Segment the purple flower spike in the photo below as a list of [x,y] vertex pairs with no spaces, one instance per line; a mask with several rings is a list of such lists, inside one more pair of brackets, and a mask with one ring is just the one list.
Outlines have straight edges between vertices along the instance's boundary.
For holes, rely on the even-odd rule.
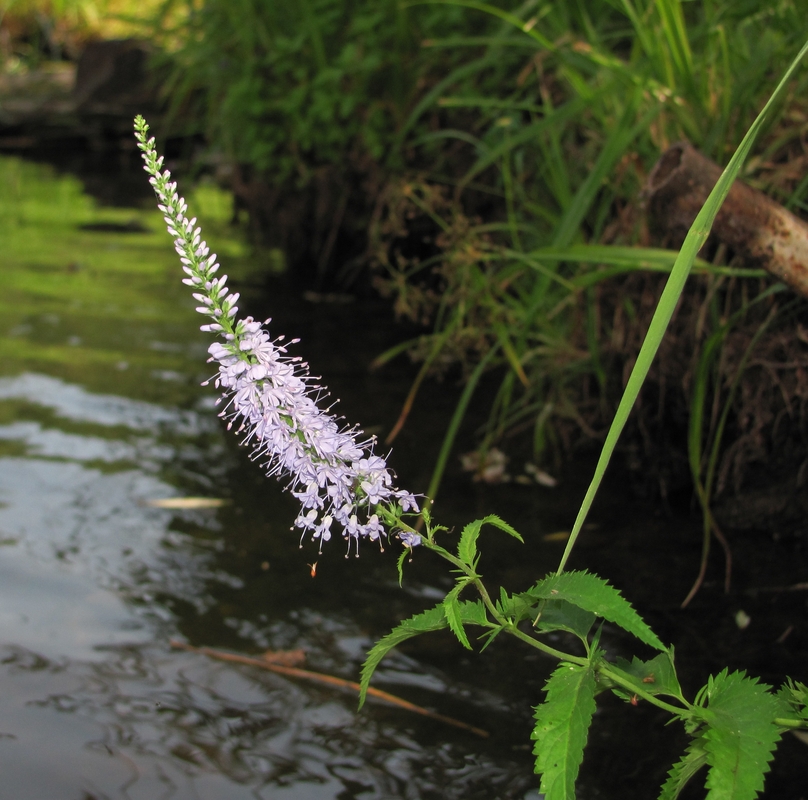
[[[280,338],[272,340],[264,325],[249,317],[236,321],[238,294],[228,292],[226,275],[214,277],[220,267],[203,239],[195,218],[186,219],[187,206],[167,170],[161,172],[163,157],[157,157],[154,138],[147,138],[148,128],[142,116],[135,119],[135,134],[152,184],[186,276],[182,281],[193,288],[198,312],[210,318],[201,330],[218,333],[222,339],[209,346],[210,361],[218,365],[215,384],[223,390],[220,415],[252,446],[252,457],[265,465],[268,474],[283,478],[302,507],[294,525],[322,544],[330,539],[336,522],[349,546],[363,538],[378,541],[387,533],[381,520],[399,520],[403,512],[420,510],[414,494],[393,487],[393,478],[384,459],[373,453],[374,437],[358,442],[361,430],[340,428],[337,419],[319,408],[315,399],[325,393],[309,374],[307,363],[289,355]],[[396,531],[406,548],[420,544],[419,534]]]

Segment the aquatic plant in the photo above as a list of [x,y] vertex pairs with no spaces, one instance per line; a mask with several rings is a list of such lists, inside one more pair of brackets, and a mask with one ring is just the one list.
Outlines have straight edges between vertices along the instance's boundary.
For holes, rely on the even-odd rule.
[[[323,543],[335,518],[349,543],[363,536],[376,540],[385,534],[378,521],[357,523],[356,511],[374,512],[406,545],[398,559],[399,576],[415,543],[448,561],[456,584],[437,605],[400,623],[371,649],[362,671],[360,706],[377,665],[393,647],[419,634],[449,628],[464,648],[473,649],[468,629],[480,629],[484,648],[502,633],[562,662],[546,682],[546,700],[535,708],[535,771],[541,775],[540,789],[546,800],[575,800],[575,786],[599,691],[610,690],[633,705],[651,703],[680,721],[691,738],[683,757],[672,767],[659,798],[673,800],[704,765],[707,769],[708,800],[753,800],[758,794],[783,731],[808,727],[808,686],[789,681],[777,693],[743,672],[724,670],[711,677],[692,702],[685,697],[675,672],[673,646],[666,646],[615,587],[588,571],[564,571],[620,435],[653,360],[699,250],[768,113],[786,81],[808,49],[806,44],[743,140],[694,223],[678,255],[646,336],[557,570],[521,592],[489,591],[479,571],[478,541],[484,525],[491,525],[521,541],[520,533],[494,514],[467,524],[451,551],[438,542],[451,535],[444,526],[434,524],[427,505],[422,512],[423,534],[408,524],[402,514],[417,507],[412,494],[391,488],[392,479],[384,461],[357,442],[355,430],[339,431],[334,419],[316,407],[323,390],[311,381],[305,367],[250,317],[235,322],[237,295],[227,293],[226,278],[214,276],[218,267],[169,175],[141,117],[135,121],[136,135],[162,211],[201,312],[212,319],[202,329],[221,334],[225,342],[210,346],[211,360],[218,364],[217,384],[226,390],[223,416],[246,432],[257,458],[269,458],[269,474],[287,475],[304,508],[296,523]],[[651,659],[609,660],[601,644],[597,620],[611,621],[657,653]],[[584,655],[560,651],[546,642],[544,635],[562,630],[580,640]],[[476,600],[460,599],[466,590],[478,593]]]
[[135,119],[136,134],[148,174],[185,273],[184,283],[193,288],[198,311],[211,319],[201,330],[219,334],[224,341],[209,345],[210,360],[219,366],[213,382],[224,391],[221,415],[252,447],[252,458],[264,462],[269,475],[287,478],[291,492],[303,507],[294,524],[321,544],[331,538],[331,525],[338,523],[349,548],[363,538],[380,542],[386,520],[408,548],[418,544],[420,537],[395,526],[395,521],[406,511],[419,511],[416,499],[411,493],[395,488],[384,458],[373,453],[374,438],[360,440],[361,430],[340,428],[337,419],[317,405],[327,394],[309,373],[307,364],[298,357],[289,355],[282,336],[273,340],[264,325],[250,317],[236,320],[238,294],[229,292],[226,275],[216,276],[220,266],[203,239],[195,218],[187,219],[187,206],[168,170],[161,170],[163,158],[156,155],[154,138],[147,138],[148,126],[142,117]]

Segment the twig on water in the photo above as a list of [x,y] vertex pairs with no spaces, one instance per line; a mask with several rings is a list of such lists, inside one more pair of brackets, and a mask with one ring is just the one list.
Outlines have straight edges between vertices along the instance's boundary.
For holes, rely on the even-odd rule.
[[[361,688],[358,683],[337,677],[274,663],[268,659],[246,656],[206,647],[198,648],[176,640],[170,640],[171,647],[208,656],[215,659],[257,667],[291,677],[352,690],[358,694]],[[434,712],[374,687],[369,687],[367,691],[368,695],[426,717],[463,729],[481,737],[488,738],[490,734],[486,731],[450,717]]]

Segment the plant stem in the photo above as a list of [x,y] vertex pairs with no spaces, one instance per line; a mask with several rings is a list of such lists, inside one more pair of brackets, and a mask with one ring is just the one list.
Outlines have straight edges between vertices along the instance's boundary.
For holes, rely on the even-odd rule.
[[659,699],[654,695],[647,692],[636,685],[610,669],[610,665],[606,662],[601,661],[596,666],[597,671],[613,682],[617,684],[643,699],[663,709],[676,716],[681,717],[683,713],[691,708],[687,703],[685,708],[679,708]]

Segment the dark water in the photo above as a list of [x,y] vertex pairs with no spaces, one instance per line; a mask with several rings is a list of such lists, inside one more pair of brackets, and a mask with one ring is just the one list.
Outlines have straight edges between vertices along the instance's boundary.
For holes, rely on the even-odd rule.
[[[392,554],[365,547],[359,559],[345,559],[339,541],[322,553],[296,546],[294,502],[252,464],[214,417],[212,390],[198,386],[208,375],[206,344],[156,211],[95,206],[73,178],[57,178],[44,167],[0,159],[2,315],[0,325],[0,798],[113,798],[234,800],[240,798],[536,798],[529,742],[530,714],[555,663],[499,640],[483,655],[466,653],[447,635],[423,636],[384,661],[373,684],[414,702],[490,731],[489,739],[373,702],[358,714],[352,694],[171,648],[170,639],[247,654],[303,648],[308,669],[356,680],[367,648],[399,620],[437,602],[452,579],[431,557],[419,553],[399,588]],[[686,613],[677,608],[695,573],[700,545],[698,520],[638,506],[613,485],[596,512],[574,560],[615,582],[676,649],[688,692],[724,666],[747,669],[774,684],[786,674],[808,681],[806,592],[778,590],[808,578],[799,540],[738,539],[734,595],[719,593],[719,561],[707,587]],[[315,303],[280,279],[266,285],[261,257],[252,257],[227,228],[228,199],[204,188],[191,200],[250,314],[274,317],[272,331],[303,338],[299,351],[341,400],[340,412],[373,433],[391,428],[412,377],[406,365],[369,373],[371,359],[400,336],[382,302]],[[441,520],[456,527],[483,513],[498,512],[524,532],[526,546],[493,532],[483,538],[483,574],[515,591],[556,566],[563,545],[547,535],[569,527],[591,467],[581,464],[570,467],[558,487],[473,485],[453,467],[436,510]],[[652,710],[603,698],[582,772],[580,798],[653,797],[685,737]],[[447,384],[427,388],[391,459],[402,485],[416,491],[424,488],[457,391]],[[806,797],[806,745],[789,736],[773,771],[766,797]],[[155,507],[149,503],[181,496],[224,500],[220,507],[188,510]],[[629,655],[631,643],[607,628],[604,639],[613,653]],[[741,631],[733,619],[741,607],[753,621]]]

